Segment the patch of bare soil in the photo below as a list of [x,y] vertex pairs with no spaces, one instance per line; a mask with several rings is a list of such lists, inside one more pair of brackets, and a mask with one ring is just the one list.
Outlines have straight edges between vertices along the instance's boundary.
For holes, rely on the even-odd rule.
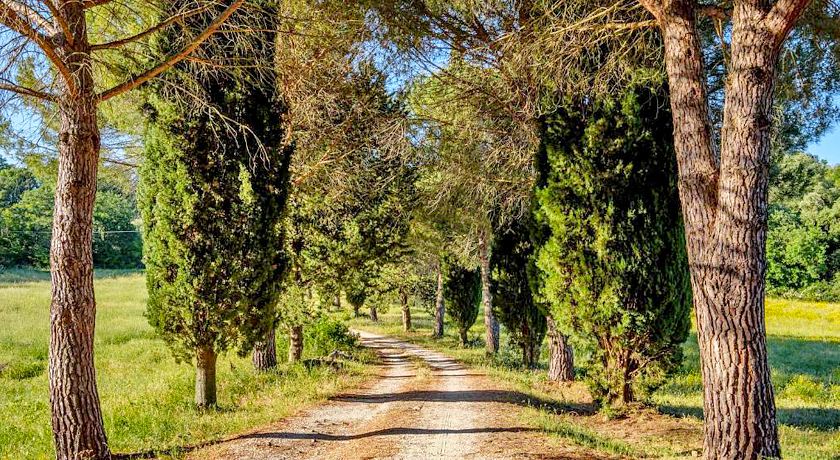
[[449,357],[395,339],[362,332],[362,343],[378,352],[383,362],[378,376],[356,391],[338,396],[295,416],[190,454],[191,459],[340,460],[385,459],[413,460],[458,459],[481,460],[578,460],[603,458],[587,450],[564,445],[521,422],[523,407],[530,403],[526,396],[494,383],[482,373],[462,366]]

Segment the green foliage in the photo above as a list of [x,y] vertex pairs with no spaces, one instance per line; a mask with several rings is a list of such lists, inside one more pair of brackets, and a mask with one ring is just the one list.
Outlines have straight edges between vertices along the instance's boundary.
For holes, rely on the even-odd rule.
[[[39,176],[38,166],[26,164],[26,167],[9,167],[0,171],[0,266],[28,266],[43,268],[49,267],[49,250],[53,213],[54,191],[51,180],[40,181],[35,178]],[[102,168],[94,209],[93,250],[95,268],[137,268],[141,266],[141,240],[133,221],[137,218],[133,192],[113,186],[113,181],[107,180],[106,175],[111,173],[108,168]]]
[[321,301],[331,303],[344,289],[350,303],[357,308],[391,288],[382,279],[387,267],[399,263],[408,252],[406,241],[409,230],[409,222],[416,198],[414,188],[416,168],[391,154],[381,136],[382,121],[403,116],[402,101],[386,89],[386,75],[367,62],[356,63],[334,75],[337,69],[316,57],[326,67],[324,75],[312,76],[318,80],[330,75],[330,87],[321,89],[337,98],[315,108],[305,104],[298,108],[305,111],[314,110],[318,120],[296,131],[296,171],[303,171],[303,175],[296,179],[295,193],[290,202],[289,235],[289,251],[296,271],[295,282],[319,294]]
[[362,307],[367,297],[367,293],[366,288],[362,283],[352,283],[346,286],[346,299],[354,308],[355,311]]
[[468,269],[452,262],[448,267],[445,277],[443,290],[446,313],[452,318],[459,332],[459,338],[462,346],[467,346],[467,333],[477,319],[481,294],[481,283],[480,274],[477,269]]
[[493,309],[497,319],[507,328],[513,341],[523,350],[523,365],[534,366],[538,355],[538,351],[547,330],[546,313],[546,306],[538,304],[532,293],[532,282],[529,275],[535,273],[534,261],[535,251],[529,226],[536,223],[528,216],[515,221],[510,228],[496,232],[490,264],[491,270],[491,289],[493,296]]
[[825,161],[804,153],[797,153],[778,157],[772,165],[769,192],[770,210],[768,220],[767,251],[767,289],[771,295],[812,300],[840,300],[840,196],[840,168],[828,166]]
[[[171,347],[177,358],[188,359],[199,349],[211,349],[218,353],[237,347],[244,353],[275,324],[276,316],[274,309],[287,264],[284,248],[285,229],[283,223],[289,181],[288,172],[291,150],[283,147],[284,132],[279,121],[286,109],[247,65],[244,70],[213,76],[174,71],[168,77],[178,81],[187,79],[201,87],[204,102],[214,110],[199,111],[177,99],[164,98],[161,91],[150,91],[146,112],[148,119],[145,134],[146,156],[141,166],[139,191],[143,220],[144,252],[149,297],[147,318]],[[274,41],[254,39],[252,52],[270,64]],[[231,43],[230,53],[237,49]]]
[[32,172],[25,168],[8,167],[0,169],[0,208],[6,208],[20,201],[22,195],[27,191],[36,188],[38,184],[35,177]]
[[827,246],[824,240],[825,235],[815,226],[803,225],[798,215],[788,209],[782,207],[771,210],[767,238],[767,271],[766,275],[767,283],[772,287],[784,286],[789,289],[799,289],[817,282],[825,276],[826,270],[826,256]]
[[351,353],[357,351],[361,346],[358,337],[350,331],[349,327],[345,323],[325,316],[322,316],[306,329],[306,343],[309,350],[318,356],[324,356],[336,351]]
[[611,405],[620,405],[648,395],[671,372],[678,368],[682,357],[680,344],[686,339],[690,325],[690,287],[682,221],[676,187],[677,175],[667,100],[660,92],[637,88],[612,98],[568,102],[542,121],[542,142],[537,163],[540,168],[537,217],[551,232],[538,254],[542,291],[563,332],[572,335],[588,352],[586,379],[596,400]]

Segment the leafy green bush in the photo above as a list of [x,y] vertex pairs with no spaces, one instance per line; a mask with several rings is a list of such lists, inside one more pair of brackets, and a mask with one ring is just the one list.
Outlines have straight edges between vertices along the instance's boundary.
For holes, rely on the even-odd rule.
[[351,353],[357,350],[361,347],[358,336],[352,333],[347,325],[337,320],[326,317],[321,317],[306,329],[306,336],[305,344],[311,354],[317,356],[324,356],[336,351]]

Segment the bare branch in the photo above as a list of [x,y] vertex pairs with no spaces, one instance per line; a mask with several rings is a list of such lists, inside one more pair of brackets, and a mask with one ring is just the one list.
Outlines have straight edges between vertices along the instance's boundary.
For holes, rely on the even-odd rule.
[[811,0],[778,0],[765,17],[763,21],[765,27],[773,34],[775,48],[780,47],[788,35],[790,31],[802,15]]
[[114,0],[85,0],[84,3],[84,8],[87,9],[92,8],[98,6],[104,5],[113,1]]
[[47,6],[52,16],[58,24],[62,31],[66,40],[71,47],[74,45],[74,37],[66,21],[59,11],[55,4],[50,0],[42,0],[41,3]]
[[179,52],[157,66],[130,79],[125,82],[99,94],[97,98],[98,101],[104,101],[140,85],[146,82],[170,68],[182,60],[195,50],[199,45],[216,32],[227,19],[238,9],[244,4],[244,0],[235,0],[232,4],[221,13],[219,17],[215,20],[192,42]]
[[61,74],[71,92],[75,92],[75,84],[71,77],[71,73],[65,64],[59,57],[54,46],[49,37],[36,30],[28,20],[22,17],[18,11],[22,8],[26,8],[21,4],[13,0],[0,0],[0,22],[16,32],[31,39],[38,45]]
[[25,96],[34,97],[52,102],[56,102],[58,96],[33,89],[17,85],[0,82],[0,90],[5,90],[17,93]]
[[661,18],[663,6],[663,0],[638,0],[641,5],[656,18],[659,20]]
[[187,11],[171,17],[135,35],[122,39],[104,43],[91,45],[91,50],[98,50],[116,48],[129,43],[143,38],[166,27],[171,24],[178,21],[201,13],[209,9],[209,5],[205,7]]
[[716,20],[722,21],[727,20],[731,17],[732,11],[731,9],[722,7],[717,5],[699,5],[696,11],[698,16],[702,16],[709,17]]
[[0,0],[0,4],[16,13],[21,19],[25,19],[30,27],[39,28],[43,30],[48,34],[54,34],[56,31],[52,23],[38,14],[35,10],[24,4],[14,0]]

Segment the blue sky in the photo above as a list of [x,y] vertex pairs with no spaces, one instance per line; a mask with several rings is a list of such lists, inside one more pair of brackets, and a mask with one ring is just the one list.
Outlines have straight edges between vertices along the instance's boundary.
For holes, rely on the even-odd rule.
[[831,165],[835,165],[840,164],[840,130],[835,125],[831,131],[827,133],[817,142],[811,144],[807,149],[808,153],[813,154],[825,160]]

